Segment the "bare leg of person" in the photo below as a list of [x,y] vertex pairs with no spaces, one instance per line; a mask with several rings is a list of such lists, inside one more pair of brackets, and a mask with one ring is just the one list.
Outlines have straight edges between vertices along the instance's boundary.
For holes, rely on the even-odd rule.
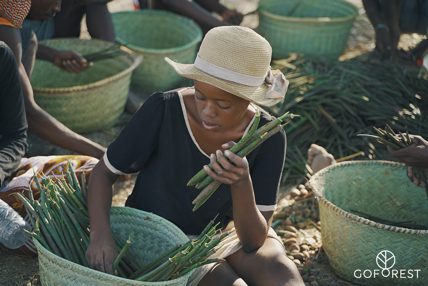
[[402,6],[404,0],[382,0],[381,2],[382,10],[384,14],[387,24],[389,28],[391,43],[392,50],[396,51],[401,34],[400,23],[400,18]]
[[38,45],[37,36],[33,33],[30,39],[27,49],[26,53],[23,58],[22,63],[27,74],[28,78],[30,78],[33,70],[37,51]]
[[55,31],[54,38],[73,37],[80,37],[80,28],[82,18],[85,11],[85,6],[79,5],[75,5],[73,0],[62,0],[61,7],[61,11],[57,13],[54,19],[55,23]]
[[230,256],[226,258],[227,261],[240,278],[241,277],[248,285],[257,286],[304,286],[304,283],[298,270],[295,264],[287,257],[283,246],[280,242],[273,238],[267,238],[263,246],[256,251],[249,253],[246,252],[242,249]]
[[198,286],[247,286],[243,279],[239,277],[229,264],[228,262],[221,262],[216,265],[210,272],[206,274],[198,284]]
[[92,38],[95,38],[107,41],[114,42],[116,37],[114,27],[111,15],[109,12],[106,4],[98,3],[94,3],[92,4],[88,4],[85,6],[86,18],[86,22],[88,29],[88,31]]

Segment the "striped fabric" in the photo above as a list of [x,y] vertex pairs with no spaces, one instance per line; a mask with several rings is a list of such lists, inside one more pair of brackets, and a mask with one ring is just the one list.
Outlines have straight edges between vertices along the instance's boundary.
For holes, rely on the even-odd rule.
[[22,28],[22,23],[29,11],[31,6],[31,0],[0,0],[0,17],[3,18],[12,24],[16,28]]

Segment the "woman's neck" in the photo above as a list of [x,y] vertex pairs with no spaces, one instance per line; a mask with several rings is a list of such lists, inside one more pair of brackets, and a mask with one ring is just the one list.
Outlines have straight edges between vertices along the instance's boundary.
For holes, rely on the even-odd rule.
[[187,116],[191,131],[198,145],[205,153],[209,155],[213,153],[217,150],[225,150],[220,146],[233,140],[236,144],[241,139],[252,120],[256,111],[254,107],[250,104],[247,110],[241,120],[227,129],[217,132],[209,131],[204,128],[198,112],[195,100],[195,89],[191,88],[180,91],[186,110]]

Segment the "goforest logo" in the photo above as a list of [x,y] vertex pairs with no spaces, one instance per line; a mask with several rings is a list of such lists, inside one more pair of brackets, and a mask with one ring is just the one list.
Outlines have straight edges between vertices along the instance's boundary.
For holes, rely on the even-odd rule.
[[396,257],[391,251],[387,250],[382,250],[376,257],[376,264],[381,269],[366,269],[364,270],[358,269],[354,271],[354,277],[358,279],[363,278],[367,279],[371,278],[375,279],[379,277],[389,278],[406,279],[419,278],[419,273],[422,269],[402,269],[398,270],[393,268],[396,262]]

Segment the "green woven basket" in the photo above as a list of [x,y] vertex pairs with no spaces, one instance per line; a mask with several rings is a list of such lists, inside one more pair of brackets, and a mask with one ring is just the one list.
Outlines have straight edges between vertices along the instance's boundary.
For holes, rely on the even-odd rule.
[[259,3],[259,24],[257,31],[268,40],[272,47],[273,52],[272,57],[276,59],[286,58],[290,52],[303,53],[308,56],[318,56],[336,60],[344,51],[353,22],[359,10],[353,5],[347,2],[339,0],[265,0]]
[[[346,280],[365,285],[428,285],[428,230],[415,230],[378,223],[351,213],[351,209],[393,222],[414,221],[420,225],[428,225],[428,200],[424,189],[416,186],[407,178],[405,165],[387,161],[353,161],[340,163],[326,168],[317,173],[311,178],[310,182],[315,192],[320,198],[319,204],[321,220],[323,247],[335,272]],[[402,268],[405,269],[405,278],[400,278]],[[408,270],[413,270],[411,278]],[[385,257],[390,258],[385,264]]]
[[[122,56],[95,62],[93,66],[80,74],[63,71],[49,62],[37,60],[31,78],[31,82],[36,103],[55,118],[74,131],[79,133],[90,132],[110,127],[115,123],[124,110],[128,94],[132,71],[141,63],[141,58],[123,51]],[[93,53],[113,44],[108,42],[94,39],[88,40],[73,38],[65,38],[63,39],[56,39],[40,42],[46,45],[62,50],[73,50],[82,54]]]
[[164,11],[152,10],[141,10],[139,11],[133,11],[113,13],[112,15],[118,42],[119,41],[123,43],[137,54],[144,56],[144,63],[134,71],[131,84],[133,88],[149,93],[157,91],[167,91],[181,86],[183,80],[163,58],[167,57],[180,63],[188,64],[193,63],[196,56],[197,47],[202,38],[202,33],[200,28],[194,21],[179,15]]
[[[111,225],[112,231],[121,241],[124,244],[128,237],[131,236],[131,243],[125,256],[132,257],[135,261],[141,265],[145,265],[158,257],[177,244],[188,241],[187,236],[176,226],[170,222],[154,214],[135,209],[123,207],[112,207],[111,212]],[[94,270],[66,260],[54,254],[47,250],[35,239],[34,241],[38,251],[40,273],[42,285],[50,285],[54,286],[63,285],[70,285],[77,286],[81,285],[94,286],[133,285],[156,286],[170,285],[173,286],[185,286],[189,278],[194,270],[179,278],[172,280],[160,282],[141,282],[122,278]]]

